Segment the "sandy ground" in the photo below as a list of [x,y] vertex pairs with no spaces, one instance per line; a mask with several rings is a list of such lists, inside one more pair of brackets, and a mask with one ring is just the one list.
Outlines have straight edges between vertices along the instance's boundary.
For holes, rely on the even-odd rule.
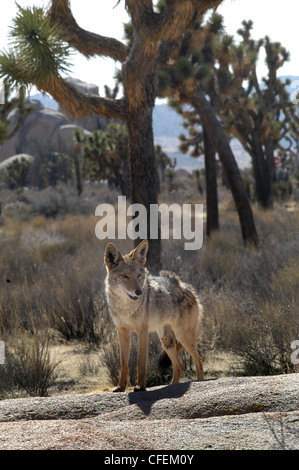
[[[82,343],[76,342],[54,346],[51,351],[51,355],[54,361],[60,362],[56,370],[57,375],[54,386],[49,389],[49,396],[73,393],[98,393],[111,391],[113,387],[107,371],[103,364],[101,352],[95,349],[90,349]],[[205,379],[216,378],[225,376],[229,374],[230,365],[234,358],[225,353],[211,352],[204,362]],[[187,375],[183,372],[181,380],[183,382],[197,378],[195,372],[193,377],[190,373]],[[132,386],[127,389],[132,389]]]

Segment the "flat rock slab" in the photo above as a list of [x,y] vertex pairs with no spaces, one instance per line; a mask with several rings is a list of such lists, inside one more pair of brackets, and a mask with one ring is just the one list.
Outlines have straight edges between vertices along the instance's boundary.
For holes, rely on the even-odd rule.
[[170,386],[156,387],[140,393],[128,392],[118,394],[108,393],[71,395],[46,398],[31,398],[7,400],[0,401],[0,449],[54,449],[157,450],[236,449],[299,449],[299,373],[268,377],[241,377],[183,383]]

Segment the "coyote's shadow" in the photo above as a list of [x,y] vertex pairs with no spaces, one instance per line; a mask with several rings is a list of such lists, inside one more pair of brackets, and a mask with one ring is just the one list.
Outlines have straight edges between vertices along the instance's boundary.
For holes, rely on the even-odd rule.
[[151,412],[151,408],[157,401],[167,399],[177,399],[183,397],[190,387],[191,382],[184,382],[186,383],[181,383],[159,387],[152,390],[148,390],[143,392],[133,392],[129,393],[129,405],[137,405],[141,409],[144,414],[148,416]]

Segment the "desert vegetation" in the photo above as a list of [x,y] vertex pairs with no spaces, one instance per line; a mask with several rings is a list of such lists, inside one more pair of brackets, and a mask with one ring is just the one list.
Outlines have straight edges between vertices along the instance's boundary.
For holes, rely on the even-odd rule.
[[[236,40],[226,32],[224,19],[214,11],[222,0],[138,2],[134,0],[124,2],[131,21],[125,27],[124,42],[81,29],[67,0],[52,0],[48,8],[20,7],[10,32],[11,50],[0,52],[0,77],[5,83],[5,104],[0,106],[0,144],[12,138],[10,119],[14,110],[19,116],[14,128],[16,133],[32,107],[26,100],[26,89],[32,86],[53,97],[71,118],[97,116],[106,117],[106,127],[87,133],[77,129],[70,154],[56,152],[35,150],[35,155],[11,161],[0,174],[0,339],[5,345],[5,361],[0,366],[0,396],[11,397],[22,394],[43,395],[81,390],[108,389],[118,381],[119,359],[116,332],[109,316],[104,293],[105,270],[103,256],[107,240],[97,240],[95,208],[102,203],[110,203],[117,209],[117,198],[122,193],[133,203],[141,204],[147,209],[155,203],[204,204],[204,243],[199,251],[184,251],[184,240],[151,239],[148,263],[151,270],[162,268],[173,271],[195,287],[205,308],[198,336],[206,378],[228,374],[257,375],[295,372],[297,366],[291,359],[292,343],[299,338],[299,262],[298,109],[290,99],[287,80],[282,82],[277,73],[289,55],[282,45],[265,37],[259,40],[252,38],[253,22],[243,21]],[[197,169],[193,174],[176,170],[176,165],[154,141],[152,114],[158,96],[163,97],[183,117],[186,134],[181,135],[180,151],[205,159],[204,169]],[[88,57],[109,57],[120,63],[115,89],[106,88],[106,97],[86,93],[70,84],[64,75],[69,69],[72,49]],[[168,383],[170,374],[161,375],[157,367],[160,346],[156,336],[151,334],[148,367],[148,386]],[[252,169],[240,170],[230,144],[232,138],[237,139],[250,156]],[[266,52],[267,72],[261,83],[257,81],[257,62],[261,49]],[[130,362],[130,383],[134,386],[136,370],[136,339],[133,335]],[[195,378],[190,358],[186,352],[183,356],[185,380]],[[119,248],[126,253],[139,241],[118,241]],[[118,99],[118,91],[122,86],[123,96]]]
[[[1,193],[2,209],[0,232],[0,320],[1,338],[5,343],[6,364],[0,367],[2,396],[14,396],[20,394],[43,395],[69,390],[109,389],[117,380],[119,367],[118,346],[115,329],[109,317],[104,294],[105,269],[103,259],[106,240],[101,241],[96,238],[94,230],[98,219],[94,214],[94,208],[103,201],[117,205],[118,190],[110,190],[105,182],[94,182],[85,185],[83,194],[79,197],[73,184],[42,189],[9,190],[3,184]],[[229,191],[219,182],[220,203],[219,208],[220,230],[204,240],[202,249],[197,252],[185,252],[182,240],[162,240],[162,267],[174,271],[196,288],[204,305],[204,316],[199,335],[200,351],[203,357],[206,376],[211,377],[228,374],[257,375],[294,372],[297,368],[291,361],[291,342],[298,338],[299,252],[298,188],[295,183],[292,197],[285,201],[276,200],[274,209],[266,211],[252,204],[260,239],[259,248],[244,246],[239,233],[237,214]],[[178,200],[187,203],[204,203],[204,194],[198,193],[196,179],[191,174],[179,176],[179,171],[172,179],[161,184],[160,200],[169,203]],[[155,334],[151,336],[148,368],[148,385],[168,383],[170,375],[161,376],[157,368],[160,346]],[[130,382],[134,385],[136,366],[136,339],[133,335],[130,365]],[[195,378],[190,358],[184,353],[185,380]],[[131,248],[131,240],[122,240],[117,243],[125,251]]]

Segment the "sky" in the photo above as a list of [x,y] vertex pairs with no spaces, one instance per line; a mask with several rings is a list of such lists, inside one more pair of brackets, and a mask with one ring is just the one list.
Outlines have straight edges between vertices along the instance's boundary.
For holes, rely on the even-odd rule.
[[[254,39],[259,39],[267,35],[272,41],[279,42],[290,52],[292,58],[280,70],[279,76],[286,75],[299,76],[298,18],[299,12],[299,0],[224,0],[217,11],[223,15],[227,33],[235,36],[237,31],[241,26],[241,21],[251,19],[254,24],[252,35]],[[123,23],[128,21],[128,17],[124,7],[124,0],[117,5],[118,0],[71,0],[71,6],[74,16],[81,27],[102,35],[123,40]],[[113,88],[115,72],[120,65],[109,59],[101,59],[97,58],[88,60],[76,53],[72,58],[73,65],[70,75],[86,82],[95,84],[99,86],[100,94],[104,94],[104,85],[107,84]],[[2,0],[0,5],[0,50],[8,47],[8,40],[9,28],[17,11],[17,7],[14,0]],[[44,6],[49,5],[49,0],[16,0],[21,7],[37,5]],[[258,74],[259,78],[265,75],[266,69],[263,56],[259,61]]]

